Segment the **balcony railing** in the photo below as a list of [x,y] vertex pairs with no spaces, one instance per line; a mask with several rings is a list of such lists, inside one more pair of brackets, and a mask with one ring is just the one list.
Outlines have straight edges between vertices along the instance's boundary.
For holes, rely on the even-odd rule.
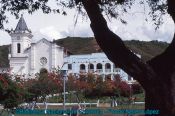
[[110,73],[111,71],[111,69],[105,69],[106,74],[107,73]]
[[86,70],[80,70],[80,73],[86,73]]
[[86,70],[81,70],[78,72],[83,73],[88,73],[89,72],[90,73],[96,73],[94,72],[99,73],[114,73],[112,72],[117,73],[118,73],[122,70],[119,68],[114,68],[113,70],[109,69],[105,69],[104,71],[106,72],[103,72],[103,69],[96,69],[96,71],[93,69],[88,69],[88,72]]
[[114,72],[120,72],[120,69],[118,68],[114,68]]
[[102,73],[103,71],[103,69],[96,69],[97,74],[98,73]]

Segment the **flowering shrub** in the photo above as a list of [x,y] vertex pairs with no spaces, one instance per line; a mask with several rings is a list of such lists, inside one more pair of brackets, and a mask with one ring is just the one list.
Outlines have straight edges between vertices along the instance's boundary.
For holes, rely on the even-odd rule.
[[0,104],[4,105],[4,108],[6,108],[10,109],[18,106],[18,104],[23,102],[23,89],[20,84],[16,83],[14,79],[13,81],[10,76],[7,74],[0,74]]
[[122,80],[120,84],[119,82],[119,87],[120,95],[125,97],[129,97],[130,95],[131,93],[132,95],[132,88],[130,88],[130,85],[123,81]]
[[132,92],[132,88],[130,88],[130,86],[125,82],[121,80],[121,76],[120,78],[118,74],[117,77],[113,80],[112,80],[109,78],[107,78],[104,82],[102,78],[102,77],[95,75],[91,74],[87,74],[85,77],[85,75],[81,76],[80,77],[77,81],[76,83],[77,88],[79,88],[84,91],[83,92],[86,98],[87,97],[91,98],[95,97],[110,96],[120,96],[129,97]]
[[[61,93],[63,92],[63,78],[64,77],[59,74],[55,73],[49,73],[45,70],[42,70],[34,79],[30,79],[24,80],[20,79],[20,77],[17,77],[16,80],[12,80],[10,76],[8,74],[0,75],[0,104],[4,104],[5,108],[10,108],[17,107],[19,103],[24,102],[30,102],[34,100],[35,99],[36,101],[38,97],[43,97],[43,101],[45,99],[46,95]],[[69,92],[76,92],[77,95],[82,94],[86,97],[90,98],[108,96],[120,96],[129,97],[132,93],[138,93],[142,91],[142,90],[141,86],[137,84],[133,84],[132,87],[125,82],[121,80],[120,76],[118,75],[117,74],[114,80],[112,80],[108,78],[104,81],[103,82],[103,78],[97,75],[92,74],[88,74],[86,75],[82,75],[81,74],[79,78],[77,78],[73,75],[69,75],[67,79],[66,80],[66,91]]]
[[34,100],[32,99],[37,99],[39,97],[43,97],[44,100],[47,95],[51,95],[54,94],[59,93],[61,92],[63,87],[62,80],[61,76],[57,74],[53,73],[49,73],[45,71],[41,71],[41,73],[34,79],[29,79],[26,81],[25,81],[24,85],[26,89],[27,92],[28,90],[28,93],[26,95],[26,101],[29,101],[27,102]]

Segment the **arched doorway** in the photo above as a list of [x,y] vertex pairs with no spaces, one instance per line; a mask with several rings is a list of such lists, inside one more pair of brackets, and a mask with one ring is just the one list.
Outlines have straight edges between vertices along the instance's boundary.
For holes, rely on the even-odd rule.
[[98,63],[96,67],[98,73],[103,72],[102,65],[101,63]]
[[90,72],[94,72],[94,65],[90,63],[88,66],[89,73]]
[[86,67],[85,64],[80,64],[80,72],[85,72]]
[[111,72],[111,64],[110,63],[106,63],[105,66],[105,72]]

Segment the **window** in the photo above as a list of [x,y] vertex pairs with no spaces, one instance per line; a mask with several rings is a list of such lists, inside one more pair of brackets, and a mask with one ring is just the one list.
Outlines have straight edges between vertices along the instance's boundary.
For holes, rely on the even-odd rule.
[[17,45],[17,53],[20,53],[21,51],[21,46],[19,42]]
[[102,64],[100,63],[97,64],[97,69],[102,69]]
[[85,70],[85,65],[83,64],[80,65],[80,70]]
[[40,60],[40,64],[43,65],[47,64],[47,58],[45,57],[41,57]]
[[106,63],[105,66],[106,69],[111,69],[111,67],[110,63]]
[[94,65],[93,64],[89,64],[89,69],[94,69]]
[[72,70],[72,64],[68,64],[68,70]]

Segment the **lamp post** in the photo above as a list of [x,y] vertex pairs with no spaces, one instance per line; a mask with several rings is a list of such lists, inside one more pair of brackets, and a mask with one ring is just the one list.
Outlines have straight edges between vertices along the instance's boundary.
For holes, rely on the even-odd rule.
[[[65,78],[67,77],[67,70],[61,70],[61,76],[63,76],[63,108],[64,112],[66,109],[65,105],[66,101],[66,94],[65,96],[66,88],[66,84],[65,80],[66,82]],[[65,113],[63,113],[63,115],[68,115]]]
[[[65,79],[67,76],[67,71],[66,70],[62,70],[63,72],[63,94],[64,98],[63,103],[63,108],[65,112],[65,105],[66,101],[65,96],[66,98],[65,94],[66,86]],[[65,113],[62,115],[67,115]]]
[[[65,94],[66,88],[66,84],[65,80],[66,82],[65,78],[67,77],[67,70],[63,69],[61,68],[63,68],[66,63],[67,65],[67,62],[65,62],[60,69],[59,67],[58,67],[60,71],[61,75],[62,77],[63,75],[63,108],[64,112],[66,108],[65,106],[66,100],[65,96],[66,98]],[[63,115],[68,115],[65,113],[63,113]]]
[[130,99],[132,100],[131,96],[132,98],[131,92],[132,87],[131,89],[132,86],[132,83],[130,82],[128,82],[130,90]]

